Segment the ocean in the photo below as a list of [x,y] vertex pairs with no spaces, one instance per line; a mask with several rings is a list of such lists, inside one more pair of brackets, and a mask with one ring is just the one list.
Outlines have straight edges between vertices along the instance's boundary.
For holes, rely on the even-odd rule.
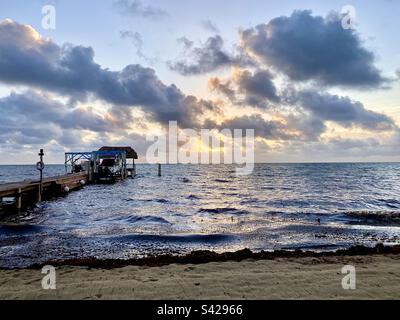
[[[137,165],[137,177],[110,185],[89,185],[64,197],[41,203],[25,212],[17,215],[9,215],[4,212],[0,215],[0,267],[23,267],[48,261],[90,257],[124,259],[163,254],[185,254],[193,250],[234,251],[245,248],[255,251],[281,249],[303,249],[319,251],[329,251],[360,244],[373,247],[378,242],[389,244],[400,244],[400,163],[330,163],[326,164],[256,164],[253,174],[246,176],[236,176],[234,165],[162,165],[162,177],[158,177],[156,165]],[[37,178],[38,174],[34,166],[0,166],[0,183],[18,180]],[[45,175],[64,174],[64,165],[54,165],[45,167]]]

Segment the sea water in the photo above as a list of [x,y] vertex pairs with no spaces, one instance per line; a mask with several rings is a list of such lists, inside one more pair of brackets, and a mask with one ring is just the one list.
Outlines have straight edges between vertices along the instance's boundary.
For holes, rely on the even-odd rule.
[[[163,165],[161,178],[157,176],[157,165],[137,165],[137,177],[110,185],[87,185],[81,190],[53,200],[43,202],[23,213],[10,215],[5,212],[0,216],[0,267],[26,266],[47,261],[90,257],[127,259],[162,254],[184,254],[194,250],[233,251],[245,248],[255,251],[281,249],[303,249],[319,251],[334,250],[360,244],[372,246],[379,242],[390,244],[400,243],[400,163],[332,163],[328,164],[256,164],[253,174],[246,176],[236,176],[234,165]],[[0,183],[9,182],[16,179],[37,179],[38,173],[34,166],[0,166]],[[64,174],[64,166],[46,166],[45,175]]]

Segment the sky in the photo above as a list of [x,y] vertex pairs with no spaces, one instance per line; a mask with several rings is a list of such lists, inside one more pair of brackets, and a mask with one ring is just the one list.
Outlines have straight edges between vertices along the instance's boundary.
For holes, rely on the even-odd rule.
[[[0,0],[0,164],[36,163],[38,149],[45,148],[47,163],[62,163],[66,151],[92,151],[104,145],[130,145],[136,149],[142,163],[149,144],[145,135],[165,132],[169,121],[177,121],[181,129],[254,129],[256,137],[256,162],[311,162],[400,161],[400,43],[398,39],[400,2],[395,0],[375,1],[330,1],[204,0],[200,1],[160,0],[44,1]],[[48,13],[41,9],[50,4],[55,10],[54,29],[42,24]],[[355,16],[350,17],[342,11],[345,6],[354,8]],[[343,22],[352,24],[350,28],[343,28]]]

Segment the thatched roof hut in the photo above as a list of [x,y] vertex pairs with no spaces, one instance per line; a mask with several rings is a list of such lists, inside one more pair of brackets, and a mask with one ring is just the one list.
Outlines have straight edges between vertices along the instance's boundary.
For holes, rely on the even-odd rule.
[[105,146],[101,148],[100,147],[99,151],[125,151],[126,153],[126,158],[129,159],[138,159],[138,156],[136,152],[133,148],[129,147],[115,147]]

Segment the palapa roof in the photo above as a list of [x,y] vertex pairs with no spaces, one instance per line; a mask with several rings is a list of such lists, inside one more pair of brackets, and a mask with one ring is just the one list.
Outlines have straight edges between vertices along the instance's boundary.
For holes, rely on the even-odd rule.
[[101,151],[125,151],[126,153],[126,158],[129,159],[138,159],[138,156],[136,152],[133,148],[129,147],[117,147],[103,146],[103,147],[98,150]]

